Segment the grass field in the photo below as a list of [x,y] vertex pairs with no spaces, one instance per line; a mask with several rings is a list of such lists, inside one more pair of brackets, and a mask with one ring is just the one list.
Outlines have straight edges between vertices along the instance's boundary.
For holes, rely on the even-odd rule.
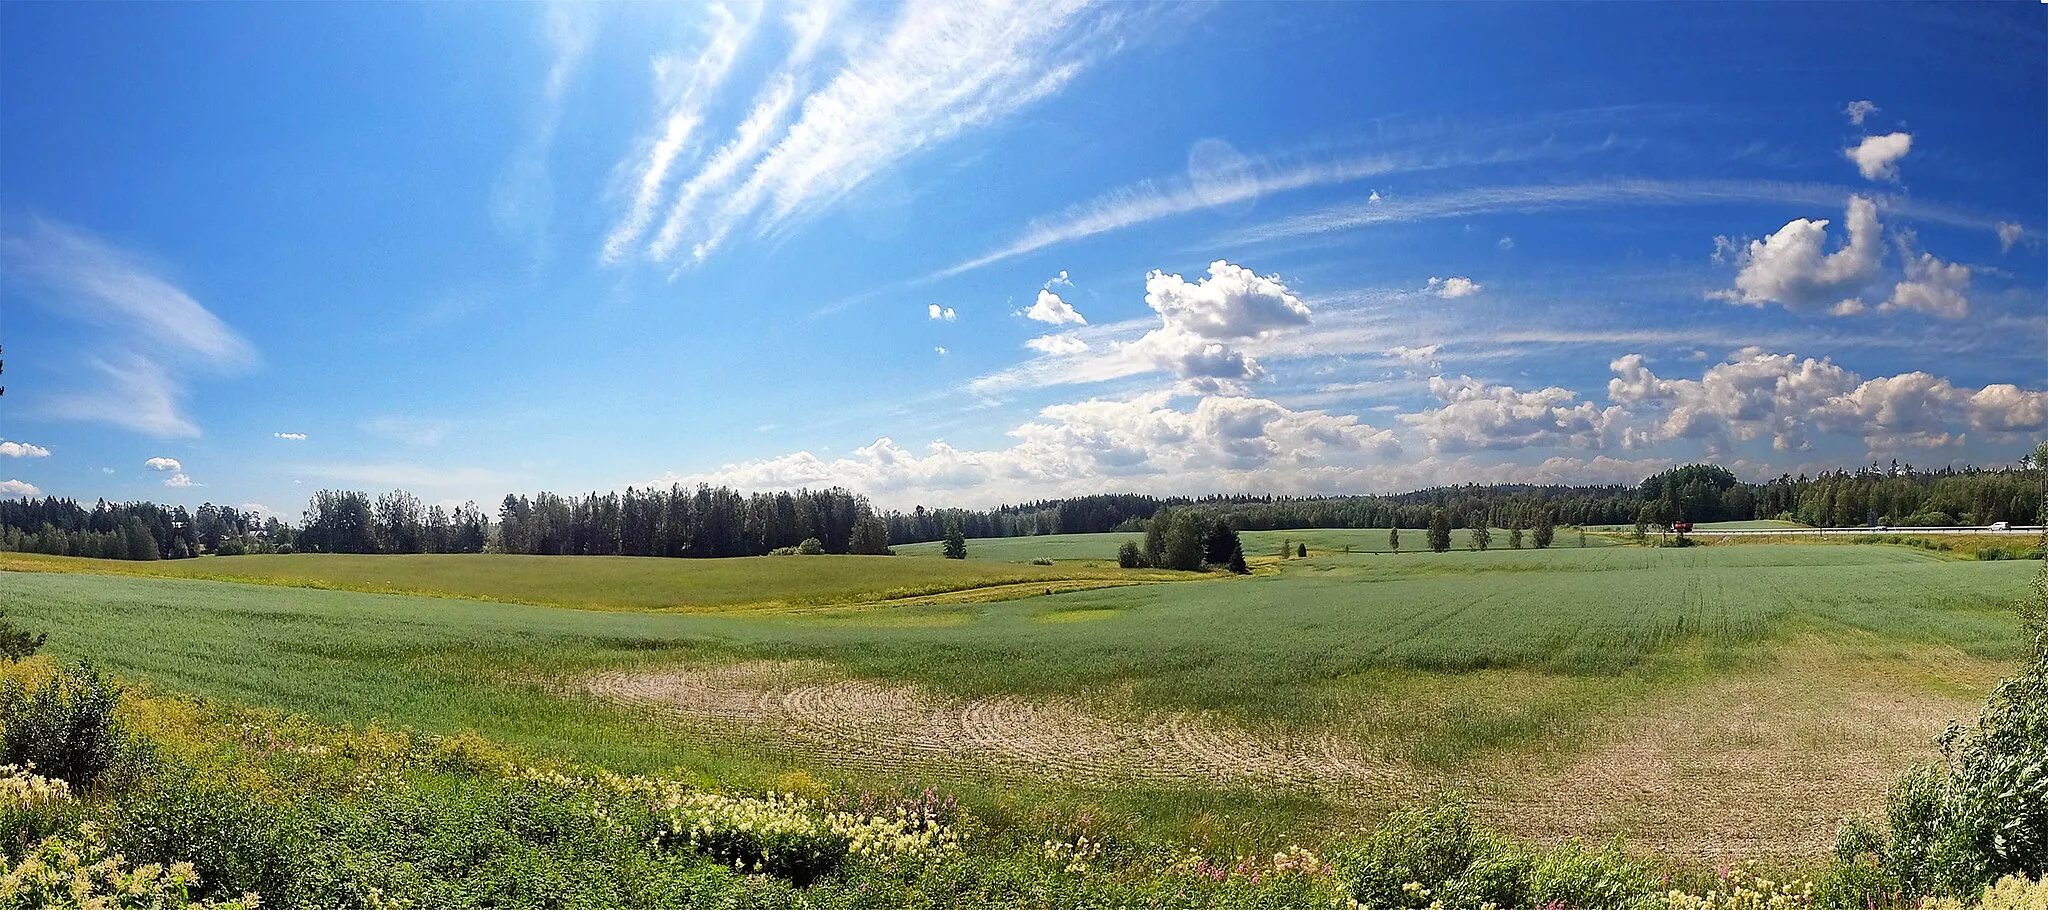
[[[1735,831],[1748,852],[1819,851],[1841,812],[1869,810],[1889,775],[1932,755],[1929,738],[1971,706],[2020,651],[2006,605],[2025,588],[2033,563],[1956,561],[1901,547],[1784,546],[1326,555],[1287,561],[1268,575],[1077,591],[1004,602],[861,605],[856,590],[890,592],[997,568],[935,559],[781,558],[699,568],[689,561],[433,557],[305,558],[268,577],[291,585],[356,584],[397,577],[436,591],[473,587],[505,598],[623,605],[627,595],[547,572],[676,571],[666,579],[718,579],[706,592],[631,587],[647,606],[745,604],[818,591],[805,611],[616,612],[178,579],[16,571],[0,573],[0,610],[52,633],[52,651],[90,659],[147,686],[312,714],[332,722],[404,724],[439,733],[472,729],[521,747],[639,770],[681,764],[722,782],[771,786],[788,775],[849,785],[933,781],[1001,814],[1064,809],[1208,836],[1274,834],[1353,821],[1430,790],[1456,787],[1509,830],[1545,837],[1625,835],[1659,849],[1696,857],[1727,849]],[[1797,806],[1751,798],[1790,774],[1820,780]],[[9,559],[13,567],[99,568],[76,561]],[[809,568],[836,582],[745,574]]]
[[996,596],[1170,579],[1180,574],[1040,567],[975,564],[938,560],[896,561],[886,557],[764,557],[721,559],[672,559],[621,557],[557,557],[514,555],[420,555],[399,557],[325,554],[261,555],[140,562],[0,553],[0,569],[135,575],[242,582],[374,593],[396,593],[595,609],[646,610],[699,610],[770,609],[891,600],[912,600],[984,592]]
[[[1142,533],[1105,533],[974,539],[968,540],[969,561],[1024,562],[1042,558],[1060,561],[1087,560],[1113,566],[1118,548],[1126,541],[1143,542]],[[1306,545],[1312,556],[1339,554],[1350,548],[1351,553],[1380,553],[1389,552],[1387,529],[1311,529],[1284,531],[1243,531],[1240,536],[1248,559],[1279,555],[1283,543]],[[1427,532],[1423,529],[1402,529],[1401,553],[1427,551]],[[943,541],[895,546],[898,555],[941,556]],[[1558,550],[1582,546],[1575,529],[1559,528],[1552,546]],[[1452,533],[1453,550],[1470,549],[1470,530],[1456,528]],[[1494,529],[1490,546],[1508,550],[1508,530]],[[1614,546],[1615,541],[1588,535],[1584,547]]]

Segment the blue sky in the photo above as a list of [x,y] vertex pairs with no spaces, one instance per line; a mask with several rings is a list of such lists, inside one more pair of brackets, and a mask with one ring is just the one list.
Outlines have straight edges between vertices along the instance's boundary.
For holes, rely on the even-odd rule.
[[1894,457],[1920,465],[2012,462],[2048,430],[2048,7],[2002,5],[1089,4],[1056,3],[529,4],[0,4],[0,334],[8,366],[0,412],[0,493],[260,505],[292,518],[318,488],[409,489],[431,502],[705,480],[755,489],[844,484],[889,505],[975,505],[1099,491],[1344,493],[1470,481],[1631,482],[1669,463],[1712,458],[1751,478]]

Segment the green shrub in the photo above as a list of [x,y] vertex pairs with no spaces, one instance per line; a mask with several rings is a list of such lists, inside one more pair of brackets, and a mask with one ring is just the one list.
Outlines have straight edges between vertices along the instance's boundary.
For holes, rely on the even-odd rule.
[[5,620],[5,612],[0,610],[0,661],[16,662],[33,655],[47,640],[47,633],[33,633],[16,627]]
[[1603,910],[1636,907],[1655,897],[1660,883],[1647,864],[1624,855],[1618,843],[1603,850],[1589,850],[1574,842],[1547,849],[1519,845],[1479,829],[1462,806],[1444,802],[1430,808],[1393,813],[1369,839],[1335,853],[1352,898],[1368,908],[1448,908],[1452,910],[1548,906]]
[[823,555],[825,550],[821,541],[817,538],[811,537],[803,540],[797,547],[797,554],[802,555]]
[[1975,555],[1977,560],[1992,561],[2010,560],[2016,557],[2012,552],[2001,546],[1993,546],[1978,550]]
[[37,773],[66,781],[75,789],[87,788],[116,762],[123,736],[114,715],[121,690],[83,661],[72,667],[64,668],[42,686],[28,691],[16,680],[0,690],[0,764],[32,765]]
[[[1947,765],[1919,770],[1900,780],[1887,799],[1889,838],[1885,859],[1891,873],[1907,894],[1936,894],[1963,897],[2009,873],[2035,877],[2048,873],[2048,638],[2036,633],[2029,643],[2030,661],[2020,673],[2001,682],[1987,699],[1973,729],[1952,725],[1941,742]],[[2020,605],[2022,625],[2033,631],[2043,611],[2048,611],[2048,565],[2036,577],[2033,597]]]
[[1132,541],[1126,541],[1118,549],[1118,563],[1121,568],[1128,569],[1149,567],[1149,562],[1136,542]]

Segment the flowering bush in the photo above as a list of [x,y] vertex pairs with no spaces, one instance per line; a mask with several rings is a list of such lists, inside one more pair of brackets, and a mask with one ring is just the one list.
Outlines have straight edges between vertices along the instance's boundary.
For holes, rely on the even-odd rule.
[[1712,889],[1697,894],[1675,889],[1667,894],[1665,904],[1668,910],[1804,910],[1815,905],[1815,886],[1812,882],[1778,881],[1758,875],[1745,867],[1734,870]]
[[123,856],[109,852],[104,838],[94,825],[84,824],[75,837],[52,836],[44,839],[18,861],[6,862],[0,877],[0,908],[52,910],[253,910],[260,905],[256,894],[246,894],[238,899],[217,902],[195,901],[189,896],[199,879],[190,863],[129,865]]
[[[2044,875],[2038,882],[2016,875],[2004,877],[1984,889],[1978,905],[1984,910],[2048,910],[2048,875]],[[1965,910],[1967,904],[1951,896],[1922,902],[1922,910]]]

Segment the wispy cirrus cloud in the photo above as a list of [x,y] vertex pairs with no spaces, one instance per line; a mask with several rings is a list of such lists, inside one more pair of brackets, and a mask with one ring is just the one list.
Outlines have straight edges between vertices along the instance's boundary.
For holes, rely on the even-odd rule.
[[493,227],[502,238],[529,246],[539,257],[554,210],[555,190],[548,163],[570,87],[594,39],[595,27],[590,15],[592,5],[555,2],[546,7],[542,33],[552,56],[533,118],[532,132],[510,159],[491,190],[490,211]]
[[652,68],[658,92],[664,103],[659,126],[634,156],[639,162],[632,197],[626,212],[605,241],[600,258],[607,263],[626,258],[652,222],[656,210],[667,189],[674,163],[704,119],[705,110],[722,86],[754,30],[758,17],[758,8],[747,8],[743,17],[721,2],[706,8],[705,39],[688,64],[675,55],[656,58]]
[[[842,14],[836,3],[813,3],[784,17],[791,36],[788,56],[770,75],[734,132],[672,190],[668,188],[689,138],[703,121],[703,105],[694,92],[682,91],[647,148],[632,203],[604,246],[604,261],[702,262],[742,230],[766,237],[823,211],[903,158],[999,121],[1057,92],[1116,44],[1106,38],[1117,16],[1091,14],[1089,0],[911,0],[873,35],[853,46],[835,69],[819,67],[826,31]],[[714,8],[732,26],[716,29],[716,37],[741,30],[738,17]],[[651,241],[646,237],[657,209],[667,212]],[[729,61],[715,68],[721,78],[692,81],[714,87],[730,67]],[[715,60],[724,45],[715,40],[702,59]]]
[[1900,195],[1873,195],[1854,188],[1832,184],[1757,180],[1670,180],[1622,179],[1582,183],[1481,187],[1427,196],[1340,204],[1226,234],[1216,240],[1220,245],[1251,244],[1381,225],[1467,217],[1500,212],[1531,212],[1595,206],[1681,206],[1735,203],[1800,203],[1820,206],[1835,205],[1858,193],[1874,202],[1878,210],[1913,219],[1995,232],[1998,218]]
[[5,262],[6,283],[81,329],[83,337],[74,384],[48,396],[43,411],[55,418],[109,423],[156,437],[193,437],[202,433],[184,409],[188,378],[195,374],[222,374],[249,368],[259,361],[255,348],[199,302],[159,274],[159,268],[79,228],[33,217],[22,231],[0,235],[0,262]]

